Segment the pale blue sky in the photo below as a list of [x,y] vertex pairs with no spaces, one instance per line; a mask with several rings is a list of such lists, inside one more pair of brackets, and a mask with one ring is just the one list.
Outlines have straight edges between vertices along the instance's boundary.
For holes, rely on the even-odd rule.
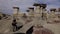
[[38,3],[46,3],[47,5],[47,9],[54,8],[59,8],[60,6],[60,0],[0,0],[0,12],[7,13],[8,14],[12,14],[12,10],[13,12],[12,7],[14,6],[18,6],[22,12],[26,12],[24,11],[27,10],[27,7],[31,7],[35,2]]

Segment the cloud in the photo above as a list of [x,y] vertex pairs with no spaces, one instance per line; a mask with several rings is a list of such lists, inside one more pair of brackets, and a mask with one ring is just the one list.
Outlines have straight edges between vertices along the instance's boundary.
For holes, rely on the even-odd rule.
[[39,3],[43,3],[47,4],[47,9],[54,8],[59,8],[60,6],[60,0],[36,0],[38,4]]
[[[2,10],[2,12],[6,13],[11,13],[13,11],[12,8],[14,6],[18,6],[21,10],[22,11],[24,12],[27,8],[27,7],[32,6],[32,5],[34,2],[34,0],[0,0],[0,6]],[[9,11],[10,12],[8,12],[8,11]]]
[[22,12],[24,12],[29,8],[27,7],[31,7],[35,2],[38,3],[46,3],[47,5],[48,10],[49,8],[56,7],[56,8],[60,7],[60,0],[0,0],[0,9],[2,9],[2,12],[7,13],[12,13],[13,11],[12,7],[14,6],[18,6]]

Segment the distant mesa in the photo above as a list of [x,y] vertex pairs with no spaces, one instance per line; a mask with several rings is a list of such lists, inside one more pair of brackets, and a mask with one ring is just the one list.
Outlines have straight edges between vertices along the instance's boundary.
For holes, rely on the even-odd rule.
[[60,8],[58,8],[59,13],[60,12]]
[[56,9],[57,8],[51,8],[50,11],[54,11],[55,13]]

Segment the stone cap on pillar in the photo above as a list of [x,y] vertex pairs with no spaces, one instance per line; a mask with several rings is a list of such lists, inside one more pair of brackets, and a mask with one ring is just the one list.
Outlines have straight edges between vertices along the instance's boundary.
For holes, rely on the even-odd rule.
[[50,11],[52,11],[56,12],[56,8],[51,8]]
[[29,12],[29,10],[26,10],[26,12]]
[[19,7],[13,7],[13,9],[19,9]]
[[40,4],[38,3],[34,3],[33,6],[40,6]]
[[33,9],[34,11],[34,7],[29,7],[29,9]]
[[46,4],[40,4],[40,7],[43,7],[43,9],[46,8]]
[[34,7],[30,7],[28,8],[34,11]]
[[39,6],[44,8],[42,9],[46,8],[46,4],[44,4],[34,3],[33,6]]

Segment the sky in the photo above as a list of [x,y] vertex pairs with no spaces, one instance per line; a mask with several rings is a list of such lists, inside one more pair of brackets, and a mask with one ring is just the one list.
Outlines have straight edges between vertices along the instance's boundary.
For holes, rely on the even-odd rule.
[[0,12],[2,12],[8,14],[12,14],[13,12],[13,8],[11,8],[15,6],[19,7],[21,12],[27,12],[25,11],[29,8],[27,7],[33,7],[33,4],[36,3],[42,3],[47,4],[47,5],[46,9],[49,10],[51,8],[59,8],[60,6],[60,0],[0,0]]

